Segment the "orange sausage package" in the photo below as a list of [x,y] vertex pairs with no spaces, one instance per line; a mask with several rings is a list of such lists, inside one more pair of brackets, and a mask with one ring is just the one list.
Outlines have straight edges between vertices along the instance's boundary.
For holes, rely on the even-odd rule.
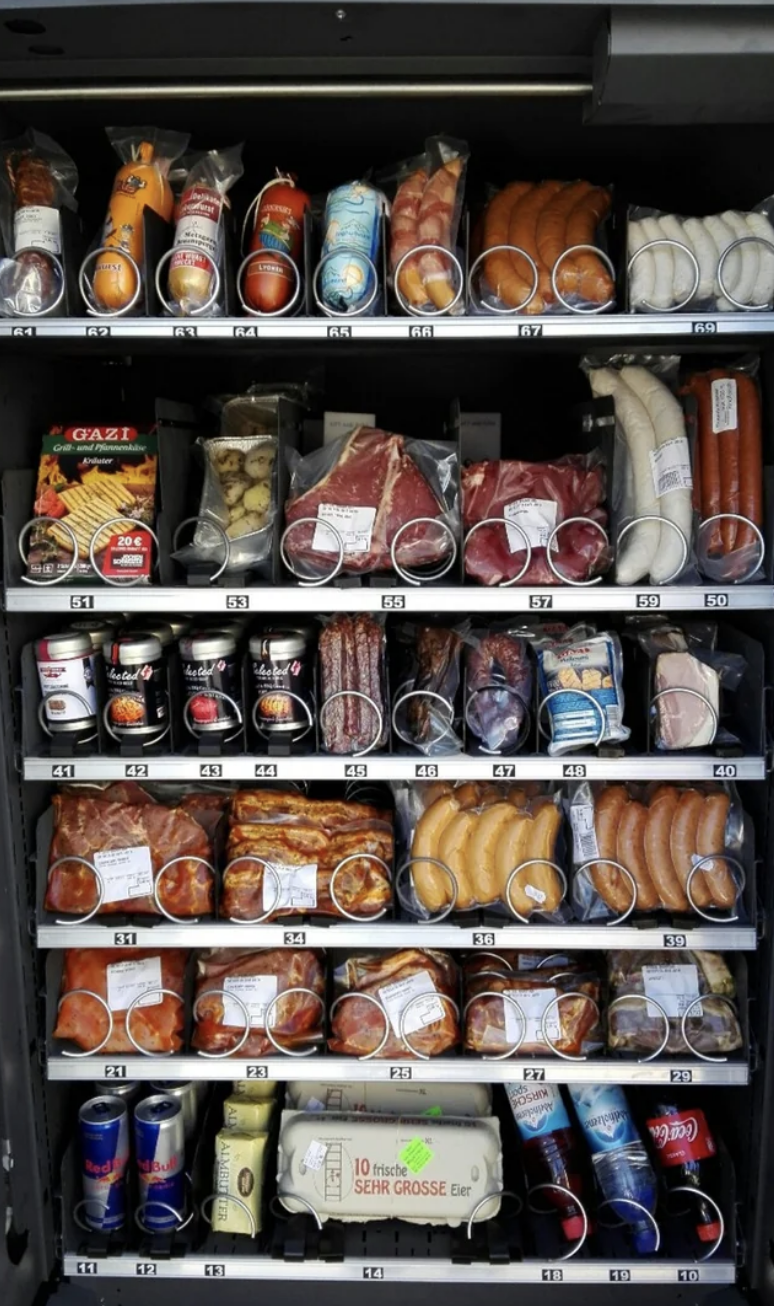
[[172,219],[174,202],[169,176],[170,166],[186,149],[189,138],[187,134],[163,131],[153,128],[106,128],[107,135],[122,163],[115,177],[104,225],[81,269],[81,291],[91,312],[106,316],[119,315],[130,311],[142,302],[145,289],[143,282],[144,231],[143,217],[145,209],[151,209],[167,223]]
[[567,183],[557,180],[539,182],[513,181],[491,197],[483,214],[481,251],[471,264],[471,308],[476,312],[502,314],[524,313],[530,315],[566,312],[594,314],[611,309],[615,304],[615,268],[603,247],[603,228],[612,207],[611,189],[582,180]]
[[466,142],[442,136],[427,138],[423,155],[402,163],[379,179],[379,185],[396,185],[391,207],[389,264],[390,282],[402,310],[416,316],[461,312],[464,308],[464,275],[457,243],[463,200],[465,175],[469,152]]

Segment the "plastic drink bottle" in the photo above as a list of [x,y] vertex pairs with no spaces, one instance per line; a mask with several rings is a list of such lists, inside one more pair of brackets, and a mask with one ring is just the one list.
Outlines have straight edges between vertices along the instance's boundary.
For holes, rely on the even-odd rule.
[[657,1191],[656,1178],[646,1150],[632,1118],[626,1098],[620,1086],[606,1085],[570,1085],[569,1091],[580,1124],[591,1152],[596,1177],[605,1200],[610,1202],[613,1212],[631,1228],[634,1247],[641,1255],[655,1251],[658,1243],[657,1225],[646,1213],[655,1210]]
[[[530,1189],[542,1184],[552,1184],[569,1190],[583,1200],[583,1183],[576,1138],[559,1088],[550,1084],[529,1084],[513,1082],[505,1085],[511,1110],[523,1144],[524,1165]],[[546,1204],[558,1209],[563,1234],[569,1242],[579,1239],[584,1235],[584,1221],[581,1211],[568,1195],[552,1187],[540,1190]]]

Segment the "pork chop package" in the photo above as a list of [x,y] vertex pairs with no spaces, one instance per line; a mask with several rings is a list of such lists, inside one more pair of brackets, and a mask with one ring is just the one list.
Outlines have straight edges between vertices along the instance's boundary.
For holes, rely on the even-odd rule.
[[530,793],[523,787],[488,784],[443,784],[428,786],[399,784],[395,788],[400,839],[408,851],[397,876],[395,890],[401,906],[409,916],[426,921],[443,919],[452,912],[486,907],[526,922],[533,916],[558,923],[570,916],[564,901],[567,884],[562,865],[565,857],[560,794]]
[[[623,661],[621,644],[617,634],[610,632],[596,634],[593,627],[577,626],[558,641],[545,641],[537,647],[540,705],[538,712],[538,730],[549,735],[548,752],[553,757],[577,749],[586,749],[603,744],[625,742],[630,736],[630,729],[623,725],[624,698],[623,693]],[[548,731],[543,724],[544,714],[548,722]]]
[[752,834],[745,831],[746,820],[734,786],[666,784],[644,786],[583,782],[575,786],[566,803],[573,836],[573,875],[572,898],[578,920],[622,920],[632,914],[665,911],[680,916],[691,913],[713,920],[723,919],[717,912],[731,913],[735,921],[741,913],[739,899],[744,883],[743,853],[748,857]]
[[721,722],[721,690],[732,692],[737,689],[745,674],[747,663],[742,655],[720,651],[717,647],[717,627],[710,623],[685,623],[679,626],[672,622],[633,617],[627,621],[627,630],[634,634],[651,663],[650,722],[652,743],[660,750],[673,751],[739,744],[739,738]]
[[330,1013],[329,1050],[335,1054],[361,1057],[366,1055],[393,1060],[416,1059],[417,1053],[432,1058],[460,1044],[459,973],[456,961],[448,953],[427,949],[404,949],[400,951],[353,955],[335,968],[334,975],[335,1000]]
[[469,152],[466,142],[442,136],[427,139],[424,154],[404,162],[378,178],[390,194],[395,186],[391,207],[389,266],[390,284],[402,309],[414,315],[464,312],[464,281],[461,252],[457,245],[463,202],[465,175]]
[[644,206],[629,207],[627,234],[628,293],[631,312],[735,312],[770,307],[774,298],[774,198],[769,197],[750,211],[730,210],[704,217],[686,217]]
[[465,1022],[463,1033],[464,1048],[488,1056],[504,1056],[508,1054],[545,1056],[556,1051],[570,1057],[591,1057],[603,1049],[603,1034],[600,1008],[602,987],[599,975],[591,964],[577,970],[558,961],[553,966],[499,972],[501,968],[464,974]]
[[200,951],[197,958],[195,1022],[192,1047],[198,1050],[223,1054],[238,1047],[245,1056],[273,1055],[283,1048],[311,1049],[323,1040],[325,1019],[325,974],[320,954],[308,949],[220,949]]
[[612,397],[615,407],[616,431],[612,496],[612,507],[616,545],[615,580],[620,585],[632,586],[642,582],[659,585],[697,577],[693,552],[693,481],[692,456],[683,409],[672,388],[677,382],[679,359],[670,357],[638,359],[634,356],[617,356],[599,367],[593,359],[582,362],[594,398]]
[[481,584],[557,585],[565,582],[584,583],[606,571],[611,559],[607,531],[605,463],[598,449],[589,454],[571,454],[542,464],[512,460],[493,460],[465,465],[461,472],[466,575]]
[[[127,1032],[127,1017],[130,1006],[129,1028],[133,1039],[149,1055],[169,1055],[180,1050],[183,1045],[185,1010],[183,1001],[187,953],[181,949],[78,948],[65,950],[58,1012],[53,1038],[73,1042],[85,1052],[134,1054],[137,1050]],[[147,995],[142,1002],[134,1003],[143,993]]]
[[333,579],[336,575],[394,571],[412,584],[446,575],[455,561],[459,523],[458,459],[454,444],[413,439],[372,428],[358,427],[352,433],[303,457],[295,455],[291,468],[290,494],[285,506],[284,561],[301,580]]
[[512,754],[523,747],[530,733],[534,679],[530,640],[510,623],[497,623],[486,629],[473,629],[466,639],[465,660],[465,721],[469,746],[492,755]]
[[364,614],[352,615],[339,614],[329,619],[322,618],[324,627],[318,643],[320,700],[318,717],[321,745],[325,751],[333,754],[360,756],[385,746],[389,738],[390,725],[387,687],[385,627],[382,618]]
[[396,686],[392,694],[392,728],[400,743],[429,757],[462,751],[463,746],[461,719],[462,653],[469,626],[466,622],[452,628],[439,624],[403,622],[391,631],[390,645],[393,665],[392,683]]
[[744,1039],[737,1009],[735,979],[722,954],[713,952],[671,951],[612,951],[607,954],[609,995],[611,1002],[617,998],[623,999],[609,1015],[607,1035],[608,1047],[614,1051],[653,1055],[660,1047],[668,1055],[685,1056],[691,1054],[722,1055],[743,1049]]

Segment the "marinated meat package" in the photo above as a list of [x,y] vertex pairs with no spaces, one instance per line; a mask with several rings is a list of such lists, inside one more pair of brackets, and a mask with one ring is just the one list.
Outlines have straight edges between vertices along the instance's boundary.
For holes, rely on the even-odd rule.
[[153,897],[153,887],[164,866],[179,858],[160,878],[157,891],[159,902],[172,917],[191,917],[213,913],[214,903],[213,848],[204,828],[192,815],[178,807],[168,807],[159,803],[113,802],[84,795],[55,794],[53,798],[54,829],[48,864],[61,863],[49,873],[45,902],[45,910],[80,916],[92,911],[98,903],[98,881],[87,863],[97,869],[104,891],[98,913],[160,914]]
[[395,671],[392,683],[398,682],[392,696],[392,722],[395,733],[402,743],[428,756],[440,755],[461,751],[463,746],[458,698],[461,681],[461,658],[467,623],[451,628],[436,624],[420,624],[406,621],[392,631]]
[[[552,462],[534,463],[512,460],[493,460],[465,465],[461,472],[464,533],[478,527],[465,546],[465,574],[479,583],[491,586],[511,582],[535,586],[587,581],[607,570],[611,556],[606,532],[607,528],[605,465],[598,451],[588,455],[567,455]],[[527,558],[527,542],[532,550]]]
[[[269,1015],[271,1035],[281,1047],[297,1050],[319,1044],[324,1037],[325,1015],[325,974],[320,955],[311,950],[263,949],[210,949],[199,953],[197,959],[195,1026],[191,1047],[205,1052],[224,1053],[238,1047],[242,1056],[273,1055],[277,1050],[267,1032],[267,1012],[273,1007]],[[245,1011],[249,1014],[250,1032],[244,1041]],[[312,992],[289,992],[306,988]]]
[[304,579],[330,578],[340,570],[347,575],[393,570],[392,545],[398,567],[413,574],[418,568],[443,567],[452,560],[459,523],[457,454],[450,443],[414,440],[377,429],[358,427],[351,434],[298,459],[292,473],[289,499],[285,504],[286,528],[285,551],[291,567]]
[[152,536],[141,526],[155,523],[157,472],[157,433],[130,426],[55,426],[43,437],[33,509],[34,524],[30,529],[26,578],[49,581],[67,577],[72,583],[101,577],[148,582],[152,571]]
[[603,1048],[603,1036],[600,1013],[601,989],[600,977],[583,959],[582,969],[569,968],[562,962],[540,969],[495,973],[491,971],[464,972],[465,1008],[464,1045],[468,1050],[491,1056],[511,1052],[515,1055],[547,1055],[556,1050],[573,1057],[592,1055]]
[[397,176],[398,185],[391,205],[390,248],[389,254],[390,280],[402,309],[415,315],[462,311],[463,280],[461,271],[443,251],[456,252],[463,198],[465,174],[469,151],[466,142],[439,136],[427,139],[423,154],[400,165]]
[[576,787],[569,803],[575,870],[572,895],[576,913],[581,920],[627,916],[631,911],[650,912],[662,909],[674,913],[736,911],[743,881],[743,866],[740,859],[745,838],[744,817],[735,789],[712,785],[664,784],[642,787],[584,782]]
[[666,751],[706,748],[716,745],[738,745],[738,738],[721,721],[721,689],[734,692],[743,678],[747,665],[743,655],[721,652],[717,647],[718,631],[714,624],[701,622],[688,622],[679,626],[669,621],[631,618],[626,624],[651,662],[651,736],[656,748]]
[[[131,1035],[148,1054],[167,1055],[179,1051],[183,1044],[184,1020],[184,983],[187,953],[178,949],[95,949],[65,949],[60,996],[62,1000],[53,1034],[56,1039],[72,1041],[85,1051],[100,1051],[105,1055],[123,1053],[134,1055],[137,1051],[127,1034],[126,1017],[128,1009],[137,998],[146,995],[133,1009],[130,1023]],[[107,1005],[112,1017],[112,1030],[107,1038],[110,1025],[107,1010],[89,993],[98,995]],[[172,992],[161,993],[161,988]]]
[[236,920],[253,920],[303,914],[352,917],[365,920],[383,915],[392,901],[391,872],[393,849],[392,813],[358,802],[321,801],[275,791],[241,791],[235,798],[228,838],[221,904],[222,915]]
[[422,793],[417,786],[397,786],[396,804],[403,836],[410,851],[408,893],[401,880],[396,888],[402,905],[419,919],[442,918],[452,910],[466,911],[478,906],[496,906],[523,920],[536,913],[558,919],[566,886],[556,866],[562,818],[558,796],[538,795],[531,797],[519,786],[450,784],[437,787],[438,793]]
[[525,744],[530,731],[533,688],[533,664],[529,640],[513,629],[494,626],[486,630],[473,630],[467,637],[465,655],[465,725],[481,752],[498,755],[514,753]]
[[608,1045],[611,1050],[649,1054],[659,1049],[666,1038],[664,1052],[684,1056],[694,1051],[706,1055],[724,1055],[743,1048],[743,1034],[735,1005],[736,987],[734,978],[721,953],[671,950],[667,951],[615,951],[608,954],[609,999],[625,998],[608,1016]]
[[65,290],[61,258],[64,244],[61,223],[61,209],[77,210],[75,194],[78,182],[76,164],[51,138],[29,127],[20,137],[0,144],[0,228],[7,258],[0,263],[0,314],[30,316],[54,312],[62,302]]
[[548,753],[552,756],[605,743],[623,742],[629,738],[630,730],[623,725],[624,698],[623,691],[623,660],[620,640],[616,633],[595,634],[592,627],[579,626],[574,628],[558,641],[545,643],[537,650],[540,698],[549,724],[550,734]]
[[565,183],[551,179],[540,183],[513,181],[497,192],[488,203],[483,218],[483,257],[473,277],[471,296],[474,311],[496,313],[523,312],[529,315],[571,311],[591,313],[613,307],[615,298],[615,277],[602,250],[604,225],[613,204],[610,189],[582,180]]
[[385,1059],[397,1060],[415,1057],[415,1052],[437,1056],[460,1043],[458,966],[449,954],[429,949],[406,949],[401,951],[352,956],[334,971],[334,991],[338,1001],[331,1015],[328,1045],[331,1052],[356,1057],[371,1055]]
[[[760,533],[765,521],[763,482],[762,418],[760,385],[757,379],[758,359],[752,360],[748,365],[689,374],[681,391],[694,397],[697,407],[697,435],[694,456],[694,503],[700,518],[696,534],[697,561],[702,574],[716,583],[734,583],[761,578],[765,543]],[[774,253],[770,254],[774,270]]]
[[321,705],[318,716],[322,745],[327,752],[340,755],[359,754],[384,747],[389,737],[389,717],[386,687],[385,652],[386,645],[384,623],[366,613],[353,616],[337,615],[325,624],[318,644]]

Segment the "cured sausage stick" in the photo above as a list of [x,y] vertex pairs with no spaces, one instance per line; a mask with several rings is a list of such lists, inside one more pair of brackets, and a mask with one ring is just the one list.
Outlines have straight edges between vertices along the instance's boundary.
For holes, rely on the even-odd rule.
[[[597,230],[608,214],[611,202],[609,192],[602,188],[594,188],[577,203],[570,214],[567,225],[566,248],[594,244]],[[575,291],[583,300],[602,305],[612,299],[614,294],[614,284],[606,267],[598,256],[587,250],[571,256],[578,273],[578,283]]]
[[527,312],[536,314],[544,311],[545,305],[555,301],[551,286],[550,271],[541,260],[537,244],[537,225],[544,207],[562,187],[562,183],[558,181],[546,181],[535,187],[519,201],[515,204],[511,212],[508,243],[528,253],[536,263],[539,277],[538,292],[528,307]]
[[[501,249],[487,256],[484,261],[484,271],[487,287],[508,307],[517,308],[525,302],[530,294],[534,280],[528,263],[513,251]],[[531,182],[513,182],[495,195],[487,207],[484,219],[484,250],[509,244],[509,230],[511,214],[515,204],[534,188]]]
[[[737,377],[737,389],[739,432],[739,512],[760,528],[763,523],[763,468],[761,403],[758,386],[753,379],[740,373]],[[750,548],[760,551],[760,544],[753,530],[743,523],[739,523],[735,545],[735,549]],[[740,562],[740,573],[745,574],[752,569],[750,563],[743,558]]]
[[[710,383],[706,374],[694,374],[689,377],[685,388],[696,397],[698,408],[698,434],[699,472],[695,474],[695,481],[700,484],[700,516],[707,519],[720,513],[720,465],[718,441],[712,429],[712,400]],[[723,549],[723,542],[719,522],[714,522],[710,528],[704,546],[710,557],[721,555]]]
[[[544,207],[539,216],[536,231],[537,246],[541,261],[550,273],[568,247],[567,230],[568,220],[575,206],[593,188],[587,181],[579,181],[566,186],[555,194]],[[566,296],[577,288],[578,274],[577,265],[568,257],[562,263],[556,279],[561,293]]]
[[[739,481],[740,461],[740,446],[738,422],[738,401],[737,404],[737,425],[717,432],[715,436],[718,442],[720,487],[720,513],[738,514],[740,510],[740,485]],[[738,524],[732,517],[728,517],[720,522],[723,555],[728,555],[735,550]],[[717,382],[736,383],[733,375],[727,371],[715,370],[708,374],[709,383]],[[725,424],[730,418],[730,410],[721,419]]]

